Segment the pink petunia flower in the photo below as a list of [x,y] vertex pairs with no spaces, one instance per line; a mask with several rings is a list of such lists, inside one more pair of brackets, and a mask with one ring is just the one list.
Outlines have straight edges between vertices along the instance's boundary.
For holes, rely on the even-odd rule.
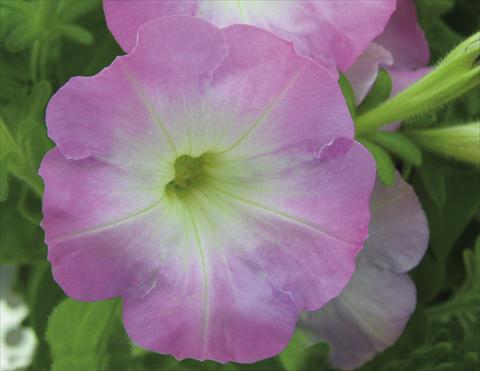
[[138,28],[150,20],[163,16],[178,15],[191,15],[210,21],[220,27],[236,24],[250,24],[267,30],[286,40],[293,42],[296,49],[300,54],[315,59],[333,72],[337,68],[346,73],[354,89],[357,103],[361,102],[368,93],[376,78],[379,68],[387,68],[392,78],[392,96],[396,94],[407,87],[431,70],[426,67],[429,59],[429,48],[425,37],[417,22],[414,0],[361,0],[357,1],[347,0],[325,1],[311,0],[299,1],[277,0],[236,1],[224,0],[193,0],[189,1],[167,0],[104,0],[104,10],[108,26],[118,42],[127,53],[134,47]]
[[357,258],[357,268],[347,288],[319,311],[302,314],[298,327],[305,332],[304,346],[312,345],[320,341],[327,341],[331,346],[330,361],[334,366],[349,369],[357,367],[370,359],[377,353],[392,345],[401,334],[416,305],[416,294],[415,285],[408,276],[407,272],[417,265],[423,256],[428,245],[428,224],[421,206],[412,188],[397,175],[396,183],[388,188],[377,182],[371,202],[371,221],[369,227],[369,236],[364,248]]
[[135,45],[138,28],[150,20],[163,16],[178,15],[186,15],[195,16],[211,22],[220,27],[224,27],[235,24],[248,24],[267,30],[288,41],[293,42],[298,54],[310,57],[328,66],[332,63],[344,72],[354,63],[375,37],[381,34],[395,8],[396,0],[362,0],[358,1],[344,0],[329,1],[307,0],[303,1],[285,0],[257,0],[253,1],[211,0],[104,0],[104,10],[108,26],[115,38],[125,51],[129,52]]
[[126,331],[135,342],[148,349],[180,358],[212,359],[218,361],[253,362],[277,354],[288,343],[301,310],[317,310],[340,293],[348,283],[355,268],[355,258],[367,237],[370,194],[374,185],[375,165],[367,150],[353,140],[354,127],[335,78],[324,68],[296,54],[292,45],[263,30],[241,24],[221,29],[197,18],[179,16],[150,21],[139,29],[137,46],[94,77],[73,77],[51,100],[47,109],[48,133],[58,147],[47,154],[39,171],[45,182],[43,225],[54,277],[68,295],[79,300],[98,300],[122,296]]
[[[234,23],[247,23],[264,28],[293,43],[299,52],[325,64],[331,71],[334,66],[346,73],[353,86],[358,104],[367,95],[377,76],[379,68],[387,68],[393,81],[392,95],[396,94],[428,72],[429,49],[424,35],[417,23],[415,6],[412,0],[390,1],[267,1],[246,2],[210,1],[133,1],[104,0],[104,8],[108,25],[122,47],[128,52],[135,43],[136,31],[140,25],[152,19],[173,14],[188,14],[203,18],[222,26]],[[405,273],[416,265],[425,252],[428,240],[428,229],[422,209],[410,187],[398,177],[395,187],[387,189],[378,184],[372,202],[375,209],[382,203],[397,207],[388,207],[389,215],[374,214],[366,247],[358,259],[358,269],[345,292],[318,312],[302,315],[300,324],[312,333],[310,342],[321,339],[329,341],[332,348],[331,359],[336,366],[349,368],[360,365],[378,352],[393,344],[401,333],[416,304],[415,289]],[[389,265],[376,264],[386,256],[391,260]],[[346,309],[345,301],[351,302],[353,306]],[[401,257],[401,251],[411,255]]]

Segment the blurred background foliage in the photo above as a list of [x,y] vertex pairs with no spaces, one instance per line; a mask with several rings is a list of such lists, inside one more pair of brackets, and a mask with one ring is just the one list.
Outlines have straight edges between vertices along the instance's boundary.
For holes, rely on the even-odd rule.
[[[177,361],[170,357],[147,352],[130,343],[120,320],[121,304],[118,300],[90,303],[81,303],[68,299],[52,279],[40,228],[42,183],[37,174],[40,161],[53,144],[48,138],[44,118],[45,107],[51,95],[72,76],[96,74],[122,52],[106,27],[100,0],[0,0],[0,198],[1,218],[0,263],[18,265],[14,290],[23,297],[31,312],[23,324],[33,328],[39,340],[30,370],[181,370],[212,370],[224,371],[247,370],[326,370],[333,370],[328,364],[328,345],[320,344],[300,353],[289,347],[281,356],[251,365],[219,364],[213,362]],[[475,370],[479,368],[480,272],[480,176],[478,170],[454,161],[424,154],[422,166],[412,168],[406,164],[396,163],[408,181],[413,184],[428,217],[431,233],[430,247],[420,265],[411,273],[418,290],[418,306],[404,333],[395,345],[363,366],[360,370],[450,371]],[[480,2],[473,0],[416,0],[419,21],[429,40],[433,65],[458,43],[478,29]],[[434,113],[415,118],[408,125],[426,127],[438,127],[480,118],[480,97],[477,89]]]

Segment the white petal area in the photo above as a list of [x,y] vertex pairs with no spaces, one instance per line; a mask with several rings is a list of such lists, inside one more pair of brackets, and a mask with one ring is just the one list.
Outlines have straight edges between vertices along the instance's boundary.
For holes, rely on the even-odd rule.
[[[39,173],[46,181],[43,209],[44,218],[41,225],[45,228],[46,242],[52,245],[49,250],[49,257],[56,254],[55,241],[69,235],[111,224],[137,214],[159,202],[164,192],[164,184],[170,180],[172,176],[173,169],[166,170],[159,157],[154,156],[149,160],[141,157],[142,149],[128,157],[129,151],[125,151],[126,161],[120,164],[113,164],[113,158],[108,161],[94,157],[78,160],[69,160],[64,157],[59,149],[55,148],[46,155],[42,163]],[[138,146],[137,142],[126,148],[133,150]]]
[[256,1],[238,1],[217,0],[213,1],[203,1],[199,3],[196,15],[202,18],[207,19],[222,28],[237,23],[254,25],[260,28],[268,29],[273,24],[284,24],[286,32],[305,32],[312,31],[314,27],[313,21],[310,25],[299,22],[293,22],[298,12],[302,7],[297,4],[293,1],[275,1],[272,6],[272,1],[266,1],[262,0]]
[[[320,307],[345,286],[354,269],[354,258],[358,249],[357,245],[341,240],[329,234],[316,225],[297,218],[293,215],[269,208],[240,198],[215,188],[208,190],[198,202],[196,212],[199,229],[212,260],[217,260],[216,255],[222,256],[226,265],[231,259],[243,261],[253,272],[258,272],[282,292],[288,295],[298,309],[311,309]],[[214,213],[210,208],[213,204],[216,208]]]
[[211,186],[228,197],[257,207],[282,213],[316,227],[335,238],[353,245],[362,246],[365,239],[370,214],[366,207],[369,202],[372,170],[371,156],[361,145],[348,139],[339,139],[323,147],[323,152],[305,152],[306,143],[302,142],[283,147],[267,143],[262,147],[250,147],[250,154],[238,157],[231,157],[232,153],[221,154],[212,175],[218,183]]
[[184,242],[185,231],[184,225],[177,212],[164,197],[144,209],[107,223],[61,236],[50,240],[49,260],[52,261],[54,278],[62,287],[68,295],[79,300],[97,300],[122,295],[126,290],[133,289],[142,294],[146,293],[165,267],[181,260],[186,270],[190,257],[196,261],[195,245]]
[[330,360],[333,366],[345,369],[352,369],[361,365],[377,354],[393,344],[402,332],[416,304],[416,292],[414,284],[406,274],[398,274],[369,262],[361,253],[357,261],[357,269],[347,287],[341,295],[316,312],[302,314],[299,326],[306,331],[312,344],[322,341],[326,341],[331,345]]

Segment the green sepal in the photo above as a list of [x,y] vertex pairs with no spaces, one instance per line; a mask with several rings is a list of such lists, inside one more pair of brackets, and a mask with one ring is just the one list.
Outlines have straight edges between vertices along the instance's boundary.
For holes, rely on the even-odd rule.
[[480,121],[461,125],[456,125],[440,128],[433,128],[421,130],[410,130],[405,132],[408,137],[426,151],[430,152],[434,154],[471,164],[480,168]]
[[438,109],[447,103],[457,98],[480,84],[478,59],[480,54],[480,32],[477,33],[466,39],[455,48],[429,73],[407,88],[378,106],[358,116],[355,121],[357,134],[361,135],[393,122],[400,121]]
[[361,114],[365,112],[374,108],[388,99],[391,93],[392,87],[392,81],[388,71],[384,69],[379,69],[376,79],[369,93],[362,102],[359,106],[357,110],[358,114]]
[[365,136],[370,140],[407,162],[415,166],[421,166],[423,160],[421,151],[414,143],[401,133],[397,132],[377,131]]
[[[8,180],[10,185],[9,189],[8,198],[1,204],[0,231],[0,264],[19,264],[26,265],[40,262],[45,259],[46,253],[46,247],[43,242],[44,237],[41,229],[38,224],[33,224],[24,218],[27,213],[32,215],[38,213],[41,207],[40,201],[31,194],[25,195],[25,190],[28,190],[27,185],[12,177]],[[20,211],[22,200],[27,202],[23,205],[24,211]],[[23,200],[22,197],[29,197]]]
[[393,185],[395,181],[396,173],[395,167],[393,162],[388,153],[381,147],[365,138],[360,138],[357,140],[366,146],[366,147],[371,153],[375,160],[377,169],[377,174],[380,180],[384,186],[389,187]]
[[355,98],[354,91],[350,82],[346,76],[342,73],[340,73],[339,84],[344,97],[348,108],[353,118],[355,117],[356,113],[356,102]]

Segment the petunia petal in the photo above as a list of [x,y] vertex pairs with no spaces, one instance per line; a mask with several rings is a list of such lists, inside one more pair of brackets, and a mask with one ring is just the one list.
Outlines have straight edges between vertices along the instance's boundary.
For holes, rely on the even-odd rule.
[[127,53],[133,50],[137,42],[137,34],[139,27],[148,22],[161,16],[180,15],[194,15],[197,8],[196,1],[171,1],[133,0],[103,0],[103,6],[107,25],[119,44]]
[[[360,236],[362,227],[353,223],[351,231],[336,235],[311,222],[316,218],[302,219],[302,211],[315,204],[320,208],[328,198],[346,196],[352,191],[340,185],[342,179],[321,190],[318,196],[311,192],[306,194],[305,189],[318,187],[333,169],[358,180],[362,178],[351,172],[359,172],[355,162],[363,163],[369,154],[360,145],[354,144],[347,156],[323,161],[313,158],[297,166],[291,176],[292,186],[279,188],[275,193],[274,183],[281,181],[281,174],[276,174],[276,180],[267,180],[278,203],[272,204],[265,199],[244,198],[235,191],[244,188],[251,189],[248,181],[235,188],[227,187],[226,191],[215,187],[198,195],[189,207],[190,221],[183,238],[199,248],[191,266],[182,267],[171,263],[160,272],[147,295],[130,289],[125,302],[125,323],[130,336],[143,347],[164,353],[174,354],[178,358],[214,359],[224,362],[234,359],[243,362],[252,362],[260,358],[276,354],[288,343],[295,325],[295,317],[298,310],[319,307],[335,296],[347,283],[353,271],[355,256],[363,240],[349,241],[355,228]],[[368,192],[363,191],[367,183],[355,183],[358,197],[368,203]],[[355,210],[350,199],[341,205],[336,205],[336,209]],[[157,321],[162,322],[162,331],[157,331],[148,324]],[[288,192],[295,185],[299,194],[305,194],[303,198]],[[284,206],[289,197],[295,198],[297,203]],[[330,214],[331,220],[335,220],[335,216]]]
[[[209,274],[207,280],[197,263],[187,267],[167,265],[146,294],[128,293],[124,296],[124,320],[127,332],[136,343],[148,349],[158,352],[172,354],[178,359],[193,358],[201,360],[212,359],[221,362],[234,361],[248,363],[273,356],[282,350],[291,336],[297,320],[298,312],[288,295],[269,282],[260,271],[255,271],[239,258],[231,257],[226,261],[218,257],[209,261]],[[224,246],[215,246],[220,250]]]
[[385,1],[311,1],[319,15],[318,20],[320,26],[316,28],[317,33],[311,36],[308,45],[309,55],[314,57],[320,55],[335,60],[337,66],[340,70],[345,71],[351,66],[377,36],[381,34],[396,7],[396,1]]
[[[270,144],[280,149],[282,146],[302,143],[304,150],[313,153],[337,137],[353,138],[354,127],[335,78],[324,69],[311,61],[297,56],[291,44],[280,39],[267,32],[248,26],[231,26],[223,31],[230,48],[229,53],[221,67],[214,74],[213,89],[217,106],[233,108],[237,119],[226,130],[227,134],[220,144],[219,150],[228,150],[233,152],[255,154],[259,151],[268,152]],[[247,45],[241,41],[246,39],[253,41]]]
[[357,269],[346,289],[337,297],[318,311],[302,314],[299,325],[307,334],[307,341],[311,344],[321,341],[328,341],[331,347],[331,361],[334,366],[351,369],[359,366],[394,343],[402,332],[416,304],[416,294],[414,284],[405,273],[418,263],[426,250],[428,242],[428,227],[425,215],[412,188],[397,175],[396,183],[392,187],[386,188],[378,182],[371,201],[372,218],[369,226],[370,234],[364,248],[357,258]]
[[44,215],[43,226],[47,231],[46,238],[47,242],[56,238],[83,230],[93,228],[122,218],[146,208],[160,199],[159,184],[155,187],[159,177],[153,172],[147,176],[139,172],[127,171],[95,158],[73,161],[65,159],[57,148],[48,153],[41,165],[40,174],[48,183],[45,192]]
[[[186,103],[193,104],[194,97],[201,96],[204,91],[204,83],[221,62],[227,52],[227,47],[223,36],[217,28],[205,21],[188,17],[168,17],[163,22],[146,24],[141,35],[143,40],[132,55],[117,58],[114,63],[93,77],[77,77],[72,79],[54,95],[47,109],[47,119],[50,137],[56,142],[67,158],[84,158],[91,155],[98,155],[113,161],[138,165],[133,159],[175,155],[176,140],[183,136],[187,129],[185,123],[179,124],[178,120],[189,120]],[[196,31],[195,35],[187,30],[193,23]],[[192,102],[186,102],[186,96],[192,97]],[[179,118],[181,109],[185,117]],[[172,110],[177,117],[169,116]]]
[[349,284],[342,294],[317,312],[302,314],[299,327],[304,328],[313,343],[326,340],[330,345],[330,362],[334,366],[346,369],[352,369],[361,365],[370,359],[377,353],[392,345],[402,332],[416,304],[416,293],[415,286],[409,277],[404,274],[397,274],[387,269],[381,268],[360,256],[357,260],[357,269]]
[[327,63],[332,59],[341,70],[348,69],[374,38],[382,32],[395,7],[395,0],[375,1],[260,1],[221,1],[217,0],[177,1],[162,1],[104,0],[104,10],[109,28],[121,46],[128,52],[135,46],[136,32],[140,26],[148,21],[162,16],[177,15],[193,15],[210,21],[220,27],[224,27],[234,24],[249,24],[268,30],[285,39],[294,42],[296,49],[302,54]]
[[417,265],[425,253],[429,238],[429,231],[426,217],[419,201],[414,192],[413,188],[397,174],[396,183],[390,187],[385,187],[378,183],[372,196],[371,205],[372,218],[369,227],[369,236],[364,253],[365,257],[370,261],[380,266],[398,273],[407,272]]
[[421,68],[412,71],[406,70],[398,71],[400,70],[394,70],[390,71],[390,75],[392,79],[392,97],[405,89],[417,81],[432,70],[432,67],[424,67],[426,68]]
[[417,18],[415,4],[413,0],[401,0],[397,2],[397,8],[390,19],[385,29],[381,35],[374,40],[379,44],[392,53],[394,61],[391,69],[402,70],[410,70],[426,66],[430,57],[429,47],[425,35],[417,22]]
[[[135,261],[142,257],[142,252],[130,248],[130,244],[136,240],[131,237],[139,233],[138,226],[131,226],[124,232],[123,241],[99,240],[98,235],[112,228],[129,226],[130,222],[140,219],[159,203],[161,196],[159,189],[152,186],[137,173],[128,172],[98,159],[92,158],[74,161],[65,159],[57,148],[48,153],[41,165],[40,174],[46,182],[43,209],[44,218],[42,224],[46,234],[46,241],[49,247],[48,256],[53,265],[54,275],[56,279],[70,296],[85,300],[100,299],[120,295],[131,279],[129,275],[134,272]],[[151,175],[153,185],[155,176]]]

